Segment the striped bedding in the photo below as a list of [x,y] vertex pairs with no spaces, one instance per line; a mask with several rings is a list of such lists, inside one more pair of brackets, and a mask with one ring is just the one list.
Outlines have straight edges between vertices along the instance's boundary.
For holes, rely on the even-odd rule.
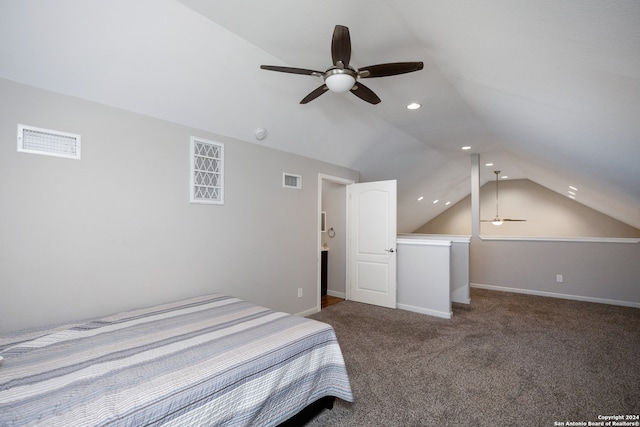
[[342,355],[333,329],[327,324],[271,310],[225,295],[213,294],[174,303],[122,313],[103,318],[49,330],[0,338],[0,415],[0,426],[186,426],[269,426],[278,425],[321,397],[334,396],[351,402],[353,398]]

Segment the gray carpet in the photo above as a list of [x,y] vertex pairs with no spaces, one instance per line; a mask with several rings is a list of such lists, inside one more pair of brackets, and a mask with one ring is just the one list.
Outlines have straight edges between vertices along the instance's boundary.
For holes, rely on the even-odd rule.
[[307,427],[330,426],[554,426],[555,422],[599,422],[598,415],[640,414],[640,309],[557,299],[476,289],[472,289],[472,305],[454,305],[454,317],[449,320],[398,310],[389,309],[348,301],[327,308],[310,317],[331,324],[335,330],[342,349],[356,400],[352,405],[338,400],[333,410],[326,410],[308,423]]

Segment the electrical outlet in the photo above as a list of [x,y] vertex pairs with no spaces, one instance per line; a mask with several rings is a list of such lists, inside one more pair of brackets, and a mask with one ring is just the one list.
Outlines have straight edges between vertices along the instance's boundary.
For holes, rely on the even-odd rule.
[[556,277],[556,282],[559,283],[563,283],[563,275],[561,274],[557,274]]
[[298,298],[299,298],[303,297],[303,288],[298,288]]

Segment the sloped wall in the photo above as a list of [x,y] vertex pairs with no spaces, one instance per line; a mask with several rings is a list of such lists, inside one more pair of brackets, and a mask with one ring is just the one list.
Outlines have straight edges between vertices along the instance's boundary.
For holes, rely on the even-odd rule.
[[[499,212],[501,217],[528,220],[524,222],[506,222],[499,226],[485,222],[481,223],[481,235],[490,236],[565,237],[640,237],[640,230],[630,226],[547,189],[529,180],[506,180],[499,183]],[[414,233],[433,234],[454,234],[471,235],[471,209],[470,196],[459,202],[437,217],[417,229]],[[495,215],[495,183],[489,182],[482,187],[480,194],[482,219],[492,219]]]
[[[640,231],[527,180],[500,181],[500,216],[528,220],[524,222],[505,223],[497,227],[485,222],[481,226],[481,237],[472,237],[470,247],[470,285],[489,289],[636,307],[640,308],[640,286],[637,279],[640,274],[640,244],[631,242],[602,241],[598,238],[627,238],[640,237]],[[418,233],[471,235],[471,209],[470,198],[466,198],[418,229]],[[481,189],[481,218],[490,220],[495,214],[495,183],[487,183]],[[557,275],[562,275],[562,282],[557,282]]]

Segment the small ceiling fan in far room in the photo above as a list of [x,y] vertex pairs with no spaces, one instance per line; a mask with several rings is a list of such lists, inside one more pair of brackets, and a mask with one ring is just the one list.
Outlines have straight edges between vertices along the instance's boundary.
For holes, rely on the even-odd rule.
[[358,79],[390,76],[418,71],[423,69],[423,62],[405,62],[387,63],[368,66],[357,69],[350,66],[351,50],[351,44],[349,30],[346,26],[336,25],[332,36],[331,51],[333,66],[324,71],[325,72],[299,68],[265,65],[261,65],[260,69],[296,74],[309,75],[323,78],[324,84],[317,88],[300,101],[300,104],[305,104],[315,99],[329,90],[338,93],[349,91],[361,99],[372,104],[377,104],[381,102],[380,98],[370,89],[358,81]]
[[500,225],[504,222],[518,222],[527,221],[523,219],[516,219],[500,218],[498,210],[498,176],[500,173],[500,171],[494,171],[494,172],[496,176],[496,215],[494,219],[488,220],[481,220],[481,222],[490,222],[494,225]]

